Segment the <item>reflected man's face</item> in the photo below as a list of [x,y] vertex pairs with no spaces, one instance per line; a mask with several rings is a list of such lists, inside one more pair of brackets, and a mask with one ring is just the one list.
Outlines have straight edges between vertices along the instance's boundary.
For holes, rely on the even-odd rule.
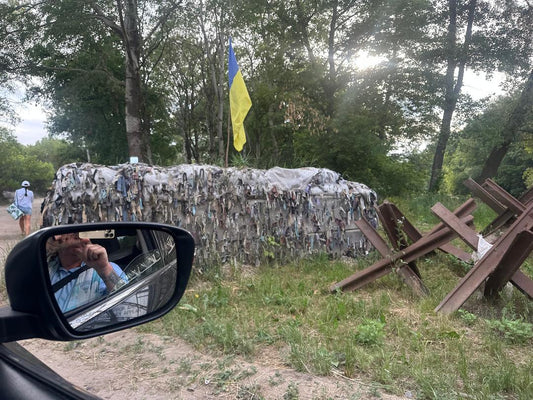
[[47,240],[47,251],[50,253],[62,253],[66,251],[71,250],[78,249],[90,243],[90,239],[84,239],[80,238],[78,233],[67,233],[69,234],[55,235]]

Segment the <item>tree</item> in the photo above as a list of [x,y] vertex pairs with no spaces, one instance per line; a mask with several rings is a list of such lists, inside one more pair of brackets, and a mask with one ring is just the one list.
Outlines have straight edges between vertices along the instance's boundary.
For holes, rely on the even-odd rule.
[[[8,122],[13,120],[14,110],[6,94],[12,93],[14,90],[12,83],[12,78],[13,74],[16,69],[16,64],[14,56],[16,52],[13,47],[16,46],[16,41],[13,40],[13,35],[10,33],[13,28],[11,28],[12,22],[7,18],[0,18],[0,87],[3,89],[0,93],[0,122]],[[0,3],[0,15],[4,15],[5,13],[6,4]]]
[[[26,22],[39,22],[27,25],[26,31],[18,36],[19,43],[29,36],[29,45],[25,52],[28,63],[26,74],[53,80],[59,75],[75,71],[78,75],[99,73],[107,76],[113,84],[122,86],[124,110],[123,127],[127,141],[129,156],[138,156],[141,161],[151,159],[150,140],[152,119],[148,113],[149,109],[143,99],[149,89],[151,72],[156,65],[166,39],[165,26],[180,4],[172,0],[159,2],[155,5],[152,1],[122,0],[111,2],[103,0],[92,0],[84,2],[69,0],[59,2],[48,0],[37,2],[25,1],[25,12],[20,17]],[[122,76],[118,76],[115,71],[108,71],[106,63],[106,56],[117,50],[121,51],[123,62]],[[80,65],[74,70],[70,64],[71,57],[76,55],[83,57],[84,52],[99,54],[90,64],[92,69]],[[5,12],[14,16],[18,11],[18,7],[12,7]]]
[[16,140],[13,134],[6,128],[0,126],[0,170],[2,170],[2,174],[0,176],[0,191],[17,189],[22,181],[18,182],[18,176],[16,176],[14,168],[16,163],[17,156],[22,152],[22,147]]
[[13,191],[18,188],[23,180],[29,180],[33,190],[42,193],[50,186],[54,176],[54,170],[51,163],[40,161],[34,156],[27,153],[25,148],[17,142],[13,134],[4,127],[0,127],[0,169],[2,173],[0,176],[0,191]]
[[451,132],[451,127],[452,119],[463,84],[464,73],[469,56],[469,50],[472,40],[473,25],[476,14],[477,0],[469,0],[467,8],[466,25],[466,29],[463,43],[460,47],[457,45],[458,25],[458,9],[457,0],[448,0],[448,22],[446,46],[446,54],[447,62],[444,84],[444,91],[443,114],[436,146],[435,151],[429,184],[429,190],[433,191],[437,190],[441,179],[443,160],[447,145]]
[[[253,106],[245,122],[248,141],[242,158],[249,165],[264,168],[274,166],[297,167],[310,165],[337,169],[348,177],[371,183],[388,193],[401,191],[406,178],[418,184],[420,177],[427,153],[399,154],[399,150],[422,140],[432,139],[428,149],[434,150],[430,183],[436,191],[442,171],[460,164],[457,160],[467,142],[455,137],[459,126],[470,121],[459,119],[471,101],[463,93],[464,73],[503,71],[517,80],[531,70],[531,13],[524,1],[452,0],[364,0],[272,0],[234,0],[230,6],[223,0],[179,0],[61,1],[23,1],[27,7],[12,11],[10,26],[25,27],[26,31],[11,31],[19,40],[14,48],[25,49],[22,70],[44,82],[34,93],[52,104],[53,114],[48,122],[52,133],[87,152],[93,162],[123,163],[136,147],[150,146],[141,151],[146,160],[163,164],[171,162],[223,163],[228,120],[226,67],[227,37],[231,34]],[[355,62],[360,54],[378,55],[382,61],[370,68],[363,68]],[[489,156],[488,140],[474,154]],[[512,147],[515,165],[522,163],[522,154]],[[478,174],[482,166],[479,161],[469,166]]]
[[25,73],[26,69],[26,64],[21,58],[27,45],[28,35],[28,24],[32,26],[37,23],[35,20],[26,16],[33,7],[30,5],[10,1],[10,2],[0,2],[0,122],[14,124],[19,121],[16,108],[13,103],[12,99],[20,96],[17,94],[18,84],[27,84],[28,78]]
[[62,166],[69,163],[78,162],[82,160],[86,160],[87,155],[81,148],[70,143],[66,140],[62,139],[43,138],[33,145],[26,146],[26,151],[28,155],[44,162],[52,164],[54,170],[58,170]]
[[[508,117],[500,135],[500,142],[495,145],[486,159],[482,170],[478,178],[479,181],[483,181],[489,178],[493,178],[497,173],[502,161],[507,153],[511,145],[519,135],[524,127],[527,121],[533,114],[533,70],[532,70],[523,90],[512,111]],[[526,134],[533,135],[531,130]]]
[[115,15],[104,11],[96,1],[87,1],[88,5],[92,8],[97,19],[106,25],[122,41],[125,59],[125,124],[129,155],[136,157],[140,160],[151,160],[151,152],[147,134],[143,133],[141,117],[143,102],[141,83],[141,54],[142,40],[139,28],[139,21],[137,1],[133,0],[115,1],[116,6]]
[[193,2],[183,10],[179,18],[175,20],[170,32],[172,40],[161,60],[162,67],[169,71],[172,80],[164,79],[164,84],[169,92],[168,99],[173,117],[172,125],[183,139],[183,151],[187,162],[212,162],[212,160],[223,160],[225,151],[223,130],[224,122],[224,108],[226,89],[226,55],[228,8],[226,2],[210,1]]
[[[441,179],[442,167],[447,144],[451,134],[452,119],[461,93],[465,70],[469,67],[477,72],[484,71],[490,74],[497,69],[511,73],[518,77],[530,70],[533,51],[533,44],[531,37],[533,30],[531,7],[527,2],[484,2],[480,0],[469,0],[466,4],[457,0],[448,0],[446,39],[443,51],[433,50],[434,54],[442,54],[446,61],[446,70],[443,81],[442,118],[436,144],[428,190],[434,191],[438,190]],[[465,35],[461,43],[457,40],[461,32]],[[438,56],[433,66],[438,65]]]
[[[471,178],[481,183],[486,179],[481,174],[495,148],[501,148],[509,122],[517,107],[524,92],[518,91],[511,95],[501,97],[489,103],[482,111],[471,116],[465,127],[458,132],[457,136],[451,139],[447,152],[443,178],[444,188],[451,193],[468,193],[467,189],[463,184],[464,180]],[[528,150],[527,143],[531,141],[532,134],[526,127],[533,125],[533,115],[530,113],[519,132],[514,135],[508,145],[505,157],[501,161],[491,177],[507,190],[518,196],[526,187],[524,174],[533,164],[533,158]]]

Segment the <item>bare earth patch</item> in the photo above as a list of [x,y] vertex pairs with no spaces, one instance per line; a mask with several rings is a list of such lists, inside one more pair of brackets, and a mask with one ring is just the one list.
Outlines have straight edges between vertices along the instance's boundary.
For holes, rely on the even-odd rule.
[[[63,377],[78,386],[105,399],[119,400],[220,399],[281,399],[285,400],[308,399],[358,399],[365,400],[376,399],[395,400],[409,398],[385,394],[378,386],[366,384],[359,380],[344,378],[340,373],[325,377],[295,371],[285,366],[278,349],[269,349],[250,362],[239,357],[204,354],[180,339],[142,333],[131,329],[83,341],[71,342],[57,342],[35,339],[18,342]],[[3,209],[0,215],[0,257],[2,266],[6,255],[21,237],[18,224]],[[34,201],[33,224],[35,228],[39,223],[39,211],[41,199]],[[5,304],[6,299],[0,297],[0,304]]]
[[377,398],[393,400],[400,398],[381,393],[376,388],[357,381],[335,376],[322,377],[296,372],[269,358],[260,358],[251,363],[237,357],[215,357],[198,352],[186,343],[179,339],[139,333],[132,329],[76,343],[47,342],[42,340],[26,340],[22,345],[43,360],[57,372],[75,384],[106,399],[120,400],[133,399],[290,399],[368,399]]

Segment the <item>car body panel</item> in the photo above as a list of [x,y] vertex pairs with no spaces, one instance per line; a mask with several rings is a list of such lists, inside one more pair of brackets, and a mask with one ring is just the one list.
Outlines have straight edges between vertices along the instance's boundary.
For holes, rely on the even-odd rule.
[[63,399],[76,400],[95,400],[100,398],[73,385],[60,376],[16,342],[0,343],[0,369],[1,399],[18,400],[38,399],[41,400],[59,400]]

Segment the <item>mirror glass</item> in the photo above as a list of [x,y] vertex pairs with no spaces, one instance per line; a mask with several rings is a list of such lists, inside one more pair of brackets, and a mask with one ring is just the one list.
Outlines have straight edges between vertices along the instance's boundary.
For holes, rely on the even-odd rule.
[[166,232],[154,229],[134,229],[126,228],[77,232],[51,236],[46,242],[47,263],[53,295],[60,309],[73,329],[82,332],[86,332],[112,325],[146,315],[159,309],[167,304],[174,294],[176,284],[177,264],[176,246],[173,236]]

